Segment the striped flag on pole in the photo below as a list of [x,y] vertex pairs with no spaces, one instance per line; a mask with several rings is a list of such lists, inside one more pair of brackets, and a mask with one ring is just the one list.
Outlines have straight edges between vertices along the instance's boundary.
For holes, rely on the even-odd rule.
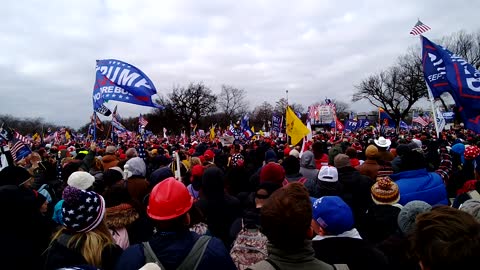
[[148,122],[143,116],[144,115],[140,114],[139,119],[139,124],[144,127],[147,126]]
[[17,162],[31,154],[32,152],[28,146],[21,141],[20,140],[16,140],[16,142],[15,142],[10,150],[12,156],[15,161]]
[[20,141],[26,145],[30,145],[31,143],[31,139],[29,139],[29,138],[22,135],[16,131],[15,132],[14,137],[15,139]]
[[421,34],[430,30],[431,28],[423,23],[419,20],[417,22],[410,32],[411,35],[416,36]]

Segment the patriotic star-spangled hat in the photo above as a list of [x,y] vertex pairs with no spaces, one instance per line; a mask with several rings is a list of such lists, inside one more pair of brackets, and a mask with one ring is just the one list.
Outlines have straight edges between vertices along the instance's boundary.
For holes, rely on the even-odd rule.
[[86,191],[75,188],[76,187],[67,186],[63,192],[62,197],[64,201],[62,206],[63,218],[63,225],[68,229],[77,232],[87,232],[92,230],[98,226],[103,220],[105,211],[105,203],[103,197],[95,192],[91,191]]

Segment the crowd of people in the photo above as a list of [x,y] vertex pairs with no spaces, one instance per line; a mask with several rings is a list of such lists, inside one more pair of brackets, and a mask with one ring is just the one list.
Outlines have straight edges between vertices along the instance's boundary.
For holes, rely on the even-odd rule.
[[20,162],[7,166],[0,171],[0,207],[4,217],[0,223],[0,233],[3,245],[0,261],[5,269],[320,269],[472,269],[480,252],[480,135],[461,129],[444,130],[438,138],[429,130],[384,134],[380,136],[369,128],[352,133],[316,132],[312,140],[295,146],[281,139],[261,138],[247,142],[237,141],[227,147],[216,140],[196,138],[184,143],[174,138],[146,140],[145,145],[146,157],[139,156],[139,141],[122,142],[115,145],[108,140],[100,142],[74,141],[62,144],[37,144],[32,154]]

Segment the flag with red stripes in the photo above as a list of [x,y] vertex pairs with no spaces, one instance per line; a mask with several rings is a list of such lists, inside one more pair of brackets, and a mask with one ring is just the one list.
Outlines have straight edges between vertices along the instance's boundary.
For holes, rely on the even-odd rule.
[[143,127],[147,126],[148,122],[143,116],[141,113],[139,117],[139,122],[140,126],[144,126]]
[[20,141],[26,145],[30,145],[31,143],[31,139],[22,135],[16,131],[15,130],[14,138],[19,141]]
[[11,154],[13,159],[17,162],[31,154],[32,152],[28,146],[21,141],[16,139],[14,140],[15,142],[10,150]]
[[423,23],[419,20],[417,22],[410,32],[410,34],[414,36],[419,35],[430,30],[431,28]]

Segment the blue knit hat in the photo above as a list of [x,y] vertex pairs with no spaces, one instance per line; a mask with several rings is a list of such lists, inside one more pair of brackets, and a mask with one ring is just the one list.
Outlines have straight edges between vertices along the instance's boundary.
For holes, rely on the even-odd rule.
[[69,230],[77,232],[87,232],[92,230],[98,226],[103,220],[105,211],[105,203],[103,197],[95,192],[81,190],[74,187],[67,186],[63,192],[62,196],[64,201],[62,205],[63,225]]

